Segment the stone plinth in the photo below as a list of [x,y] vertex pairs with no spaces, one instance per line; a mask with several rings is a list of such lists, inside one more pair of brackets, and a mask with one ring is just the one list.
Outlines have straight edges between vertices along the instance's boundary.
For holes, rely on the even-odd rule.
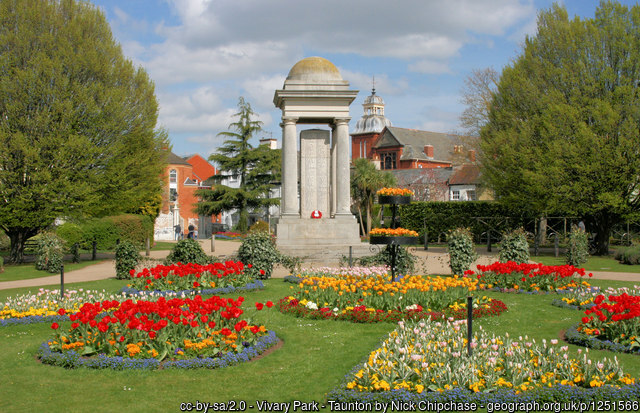
[[350,246],[355,257],[370,255],[369,245],[361,243],[357,221],[353,218],[315,219],[292,218],[282,217],[276,226],[277,239],[276,244],[278,250],[286,255],[304,257],[308,260],[319,263],[336,264],[341,256],[348,256]]
[[278,248],[289,246],[312,245],[356,245],[361,243],[357,221],[353,217],[328,219],[317,219],[299,218],[281,217],[276,226],[277,244]]

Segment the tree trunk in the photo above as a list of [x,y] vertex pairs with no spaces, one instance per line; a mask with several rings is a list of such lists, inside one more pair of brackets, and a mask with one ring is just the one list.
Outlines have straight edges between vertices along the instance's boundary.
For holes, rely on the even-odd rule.
[[367,235],[366,231],[364,227],[364,221],[363,223],[362,213],[360,205],[358,205],[358,211],[360,227],[362,232],[362,235],[365,236]]
[[611,233],[611,221],[609,216],[600,216],[595,219],[594,218],[593,227],[595,234],[595,250],[594,255],[605,256],[609,254],[609,241]]
[[10,228],[5,232],[10,239],[11,244],[9,261],[15,264],[24,262],[24,245],[27,240],[36,234],[37,234],[38,230],[29,228]]
[[542,244],[546,244],[547,240],[547,218],[545,217],[541,217],[539,223],[538,233],[539,235],[539,243]]
[[371,221],[371,206],[368,202],[367,205],[366,211],[367,217],[367,235],[370,233],[372,224]]

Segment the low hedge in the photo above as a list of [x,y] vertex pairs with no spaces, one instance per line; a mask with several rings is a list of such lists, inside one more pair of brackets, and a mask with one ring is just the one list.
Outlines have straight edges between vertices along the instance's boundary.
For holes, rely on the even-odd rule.
[[635,245],[623,248],[619,248],[615,251],[614,258],[623,264],[632,265],[636,265],[640,264],[640,245]]
[[147,237],[153,243],[153,222],[150,217],[142,215],[124,214],[123,215],[66,222],[60,225],[56,229],[56,234],[65,241],[67,250],[70,251],[74,244],[78,244],[80,249],[91,250],[95,240],[97,250],[110,250],[114,248],[118,240],[123,241],[129,241],[138,248],[144,247]]

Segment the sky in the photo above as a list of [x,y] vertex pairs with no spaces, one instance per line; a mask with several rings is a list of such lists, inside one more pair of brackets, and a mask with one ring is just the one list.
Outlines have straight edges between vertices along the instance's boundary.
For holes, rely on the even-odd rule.
[[[89,0],[104,12],[124,55],[146,70],[154,82],[159,106],[158,125],[168,130],[174,154],[184,156],[197,153],[205,157],[215,152],[225,139],[217,134],[229,130],[240,96],[249,102],[263,125],[264,132],[256,138],[274,138],[281,142],[281,112],[273,104],[275,89],[281,89],[291,67],[302,58],[320,56],[331,61],[358,94],[350,108],[350,130],[363,114],[362,103],[371,92],[374,76],[376,93],[384,99],[386,116],[394,126],[446,133],[460,133],[459,117],[462,112],[461,93],[465,80],[473,70],[492,67],[499,72],[521,53],[525,36],[535,35],[537,12],[554,4],[550,0],[173,0]],[[593,17],[599,0],[565,0],[558,2],[565,6],[570,16]],[[620,0],[622,4],[633,5],[636,1]]]

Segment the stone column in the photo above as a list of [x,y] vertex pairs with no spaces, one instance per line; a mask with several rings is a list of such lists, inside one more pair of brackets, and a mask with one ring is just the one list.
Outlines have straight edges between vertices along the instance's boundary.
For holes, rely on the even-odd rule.
[[348,216],[353,217],[350,210],[350,179],[349,156],[349,141],[348,124],[349,118],[344,118],[340,119],[335,119],[336,156],[336,216]]
[[281,216],[285,217],[292,217],[299,216],[298,191],[298,174],[297,141],[296,118],[282,118],[283,135],[282,156],[282,197],[283,207]]
[[335,216],[337,208],[337,199],[336,194],[337,188],[336,171],[337,167],[336,160],[336,154],[337,138],[335,126],[334,124],[332,127],[331,158],[331,164],[330,168],[331,172],[330,174],[331,176],[330,187],[331,185],[330,198],[331,216]]

